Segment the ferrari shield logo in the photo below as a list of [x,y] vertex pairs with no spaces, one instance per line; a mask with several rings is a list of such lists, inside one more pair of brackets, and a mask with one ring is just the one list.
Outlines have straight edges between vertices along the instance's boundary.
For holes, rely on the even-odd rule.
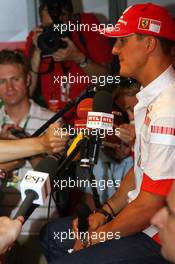
[[141,22],[142,28],[146,28],[148,25],[148,20],[147,19],[143,19]]
[[144,30],[149,30],[150,23],[150,19],[146,18],[141,18],[140,17],[139,22],[138,28]]

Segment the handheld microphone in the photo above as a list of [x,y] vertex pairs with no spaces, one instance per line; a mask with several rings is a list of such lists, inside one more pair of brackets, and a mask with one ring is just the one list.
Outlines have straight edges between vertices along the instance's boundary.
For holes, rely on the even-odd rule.
[[81,133],[81,137],[79,136],[74,140],[72,146],[71,144],[70,150],[74,149],[78,142],[83,139],[83,141],[80,147],[80,155],[76,156],[80,159],[80,167],[89,167],[92,165],[97,163],[97,154],[99,150],[100,144],[100,139],[99,135],[100,130],[108,130],[113,128],[113,115],[111,114],[112,110],[112,97],[111,90],[103,89],[96,93],[93,101],[90,97],[85,99],[80,102],[77,108],[77,115],[79,119],[75,121],[75,128]]
[[87,98],[83,100],[78,104],[76,111],[78,119],[77,117],[76,121],[75,119],[74,126],[77,132],[82,131],[80,130],[86,129],[87,117],[89,111],[92,111],[93,99],[91,98]]
[[72,152],[82,140],[84,141],[80,147],[80,152],[75,156],[74,160],[76,160],[81,159],[81,158],[83,154],[83,150],[85,150],[86,149],[84,145],[87,141],[86,134],[87,131],[86,130],[87,117],[88,111],[92,110],[92,106],[93,102],[92,98],[85,98],[78,104],[76,112],[77,114],[78,119],[76,121],[75,119],[74,127],[74,131],[77,136],[74,138],[68,150],[67,151],[67,156],[69,156]]
[[97,92],[96,94],[93,101],[93,111],[89,112],[88,111],[87,123],[87,127],[93,129],[98,129],[111,130],[113,127],[113,121],[114,117],[112,113],[111,115],[112,109],[112,94],[104,90]]
[[90,166],[89,154],[90,148],[90,137],[89,139],[90,133],[90,128],[89,130],[86,126],[87,120],[87,116],[89,111],[92,111],[93,99],[91,98],[87,98],[83,100],[82,100],[77,107],[77,116],[79,119],[75,121],[75,128],[80,131],[84,130],[83,131],[84,139],[80,147],[80,166],[83,167],[89,168]]
[[112,94],[106,90],[102,90],[98,92],[97,92],[94,98],[93,103],[93,111],[89,112],[88,111],[87,123],[87,127],[92,129],[92,134],[96,135],[92,137],[93,141],[93,148],[91,151],[91,161],[92,165],[97,163],[99,151],[101,143],[101,136],[105,137],[105,133],[109,134],[108,133],[108,131],[112,132],[113,130],[113,121],[114,117],[112,113],[111,115],[112,109]]
[[84,234],[83,233],[87,231],[89,227],[88,221],[88,217],[91,213],[91,211],[88,205],[86,204],[82,204],[78,209],[77,215],[78,219],[78,228],[80,239],[83,240],[84,236]]
[[15,216],[15,218],[22,215],[26,221],[27,219],[38,206],[44,204],[45,201],[50,191],[50,178],[51,180],[55,177],[56,170],[58,166],[58,157],[55,155],[50,155],[39,162],[34,171],[28,171],[25,175],[21,183],[21,193],[23,202],[22,203]]

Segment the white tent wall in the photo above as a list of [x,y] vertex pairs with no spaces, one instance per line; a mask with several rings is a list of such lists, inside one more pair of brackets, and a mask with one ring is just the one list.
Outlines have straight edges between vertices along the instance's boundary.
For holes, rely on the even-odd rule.
[[35,22],[35,13],[34,0],[5,0],[7,1],[0,0],[0,42],[9,42],[21,41],[25,40],[26,37],[30,29],[34,26]]
[[[36,12],[39,0],[9,0],[3,1],[5,0],[0,0],[0,42],[5,42],[24,41],[28,33],[37,22],[37,16]],[[76,12],[84,11],[87,12],[93,12],[101,14],[107,18],[110,17],[109,13],[109,9],[108,2],[111,6],[115,1],[121,1],[119,0],[73,0],[74,7]],[[154,0],[150,1],[161,5],[175,4],[175,0]],[[135,3],[143,3],[148,1],[146,0],[127,0],[127,6],[131,5]]]

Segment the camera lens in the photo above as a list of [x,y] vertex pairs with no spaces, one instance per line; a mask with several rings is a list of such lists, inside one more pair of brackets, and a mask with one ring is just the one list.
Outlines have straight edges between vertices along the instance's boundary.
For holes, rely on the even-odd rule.
[[51,27],[45,27],[42,34],[38,37],[38,46],[41,50],[43,55],[48,55],[53,53],[57,51],[57,50],[62,48],[63,49],[67,47],[67,43],[60,38],[64,37],[58,32],[54,31],[53,26],[49,26]]

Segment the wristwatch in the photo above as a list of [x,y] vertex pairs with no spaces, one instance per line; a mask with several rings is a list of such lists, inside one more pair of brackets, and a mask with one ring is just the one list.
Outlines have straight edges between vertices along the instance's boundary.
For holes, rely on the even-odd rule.
[[82,242],[83,248],[84,248],[88,247],[90,244],[89,233],[87,232],[83,232],[83,234],[81,234],[80,238],[81,244]]

